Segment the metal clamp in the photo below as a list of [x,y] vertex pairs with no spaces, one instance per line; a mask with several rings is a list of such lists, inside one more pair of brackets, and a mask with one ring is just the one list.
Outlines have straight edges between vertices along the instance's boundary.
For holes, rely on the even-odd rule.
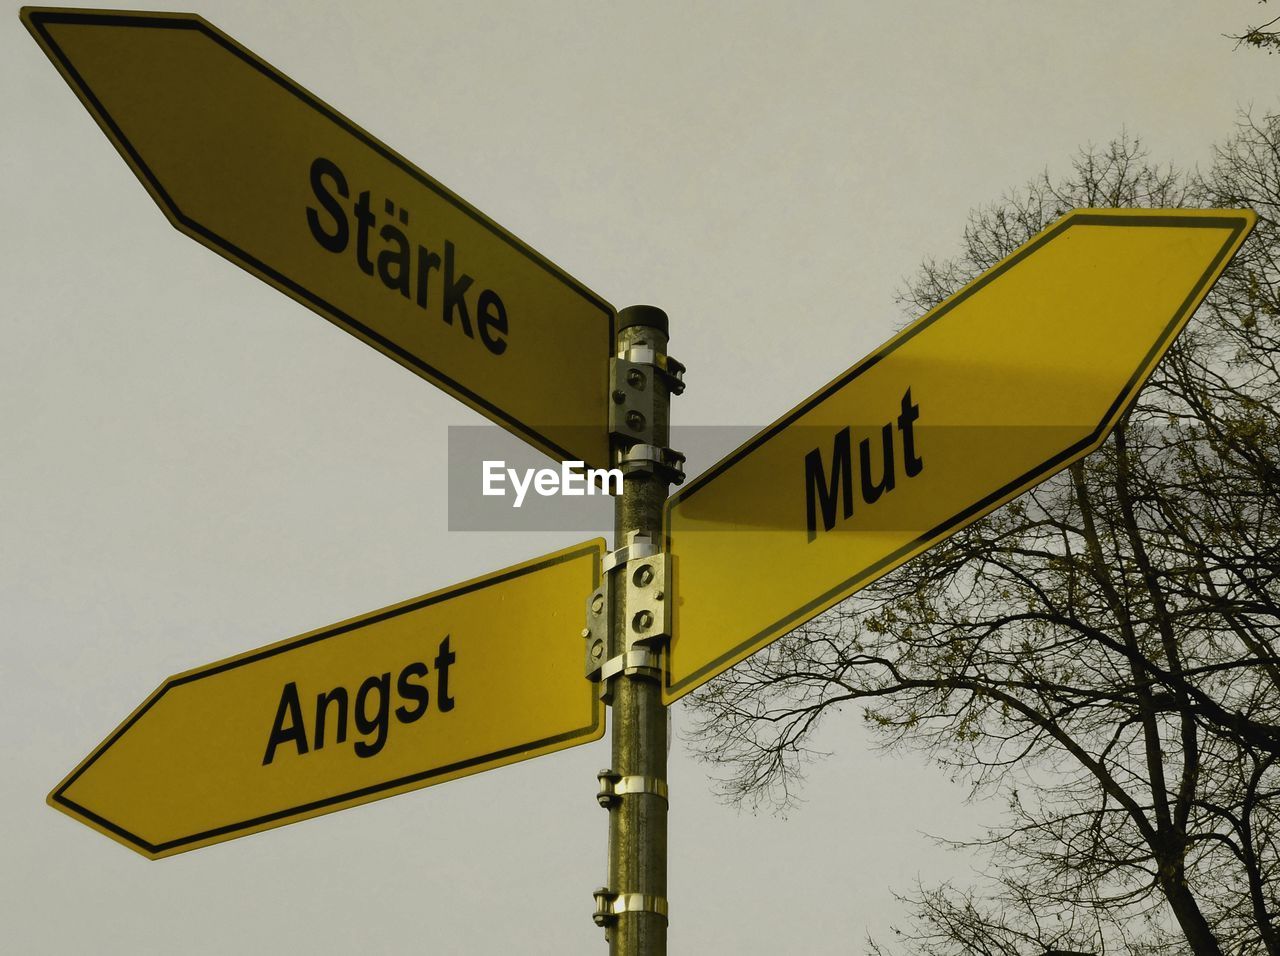
[[628,535],[627,544],[606,554],[602,563],[602,571],[606,574],[615,568],[635,558],[644,558],[657,554],[660,550],[650,535],[636,531]]
[[634,794],[649,794],[657,796],[668,803],[668,790],[666,781],[656,777],[633,775],[622,775],[610,769],[600,771],[597,775],[600,786],[597,796],[598,804],[607,809],[619,804],[623,796]]
[[660,474],[673,484],[680,485],[685,481],[684,463],[687,457],[682,453],[670,448],[641,443],[637,443],[619,452],[618,463],[624,474]]
[[604,662],[600,668],[597,679],[602,683],[602,697],[608,701],[611,697],[603,691],[609,679],[619,674],[630,676],[644,673],[657,677],[661,675],[661,661],[657,652],[651,649],[642,647],[618,655]]
[[634,893],[614,893],[605,886],[594,891],[595,908],[593,919],[597,926],[606,927],[613,925],[621,914],[631,912],[646,912],[661,916],[664,920],[668,919],[668,904],[666,898],[654,895]]

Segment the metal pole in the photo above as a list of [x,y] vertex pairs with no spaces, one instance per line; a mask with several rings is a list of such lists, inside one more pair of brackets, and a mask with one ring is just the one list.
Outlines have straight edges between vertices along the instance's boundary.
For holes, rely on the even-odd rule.
[[[664,956],[667,950],[667,714],[660,697],[661,672],[651,667],[630,668],[609,678],[612,710],[612,775],[623,793],[609,803],[609,890],[615,901],[614,917],[605,923],[611,956]],[[672,475],[662,467],[624,472],[623,491],[615,506],[615,550],[629,544],[639,532],[662,549],[662,512]],[[633,306],[619,312],[616,354],[621,357],[634,350],[652,349],[664,364],[668,338],[668,321],[665,312],[650,306]],[[646,385],[654,390],[652,431],[646,429],[646,439],[660,450],[669,446],[670,380],[655,366]],[[611,655],[622,654],[631,622],[625,619],[625,583],[621,576],[634,573],[625,563],[609,572],[615,576],[609,589]],[[634,443],[616,434],[613,439],[615,462]]]

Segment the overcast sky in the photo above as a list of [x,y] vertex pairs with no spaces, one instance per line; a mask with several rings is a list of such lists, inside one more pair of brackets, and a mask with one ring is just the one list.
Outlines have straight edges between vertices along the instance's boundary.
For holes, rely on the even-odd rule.
[[[12,5],[0,32],[3,109],[0,270],[7,305],[0,313],[0,723],[7,734],[0,780],[0,948],[23,953],[431,952],[601,954],[605,943],[590,919],[592,889],[605,881],[606,814],[595,805],[595,772],[609,761],[603,742],[152,863],[44,805],[46,793],[167,676],[582,541],[584,533],[449,533],[445,492],[447,427],[481,421],[462,405],[172,229],[23,28]],[[690,369],[672,418],[680,424],[765,425],[886,338],[902,320],[892,294],[923,257],[954,253],[967,211],[1125,130],[1180,167],[1206,163],[1243,109],[1274,110],[1280,59],[1238,50],[1224,37],[1269,12],[1250,0],[1038,3],[438,3],[204,2],[195,10],[410,159],[617,306],[651,302],[671,315],[671,352]],[[924,832],[960,837],[999,817],[998,805],[963,805],[965,792],[921,760],[874,754],[851,711],[830,722],[821,741],[834,755],[813,768],[802,806],[785,820],[726,809],[686,749],[687,715],[676,706],[671,767],[670,935],[672,952],[846,954],[901,915],[891,894],[920,879],[965,878],[969,862],[932,846]]]

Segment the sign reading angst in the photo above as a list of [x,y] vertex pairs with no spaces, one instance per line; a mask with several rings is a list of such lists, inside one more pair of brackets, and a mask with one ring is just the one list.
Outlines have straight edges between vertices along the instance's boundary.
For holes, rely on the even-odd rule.
[[[290,681],[284,686],[267,743],[263,764],[272,764],[279,746],[293,747],[299,756],[325,748],[326,726],[332,708],[336,705],[336,726],[332,732],[332,743],[337,746],[346,742],[349,712],[362,738],[353,743],[354,754],[363,758],[376,756],[386,743],[391,717],[391,671],[364,679],[354,697],[354,705],[349,708],[350,695],[345,687],[340,686],[315,695],[315,709],[309,735],[297,681]],[[405,703],[395,708],[395,718],[402,724],[412,724],[425,715],[431,702],[431,693],[423,682],[430,670],[425,662],[413,661],[400,670],[395,683],[398,696]],[[436,678],[436,710],[443,713],[454,709],[454,700],[449,691],[449,668],[458,659],[449,647],[450,638],[447,634],[441,642],[434,662]],[[373,697],[372,712],[368,705]]]
[[677,596],[664,699],[672,701],[936,543],[1098,447],[1248,233],[1255,216],[1244,210],[1083,211],[1060,220],[671,497],[665,511]]
[[49,795],[50,804],[148,857],[162,857],[596,740],[603,734],[602,703],[583,673],[580,624],[567,613],[598,585],[604,542],[596,540],[450,588],[172,677],[156,691]]

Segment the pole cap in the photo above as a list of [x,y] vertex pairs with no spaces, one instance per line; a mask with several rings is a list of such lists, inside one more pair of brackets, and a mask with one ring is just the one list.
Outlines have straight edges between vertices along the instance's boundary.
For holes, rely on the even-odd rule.
[[667,314],[661,309],[648,305],[635,305],[624,308],[618,312],[618,318],[617,327],[619,331],[630,327],[639,326],[655,328],[665,335],[669,335],[669,323]]

